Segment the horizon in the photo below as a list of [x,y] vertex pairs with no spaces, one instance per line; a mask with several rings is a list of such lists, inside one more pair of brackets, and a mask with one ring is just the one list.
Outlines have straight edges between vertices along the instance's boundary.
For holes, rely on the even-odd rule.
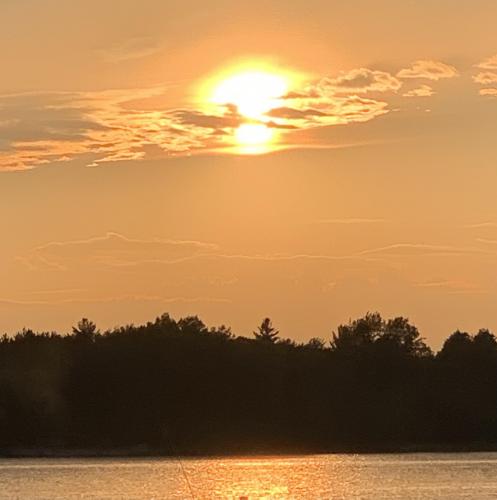
[[297,340],[289,337],[278,329],[278,325],[273,323],[270,317],[263,318],[262,323],[255,322],[251,332],[235,332],[230,325],[222,322],[216,325],[205,324],[200,316],[194,314],[181,317],[175,317],[166,312],[140,323],[128,323],[116,324],[111,327],[102,328],[90,318],[82,317],[68,329],[60,331],[54,330],[38,330],[25,327],[12,334],[5,333],[0,336],[0,340],[15,341],[27,336],[69,337],[77,334],[81,329],[85,330],[90,324],[91,336],[103,336],[110,335],[132,329],[140,330],[148,328],[152,325],[159,324],[164,321],[179,325],[183,322],[193,321],[198,328],[205,328],[205,333],[222,332],[231,340],[259,340],[257,331],[267,322],[275,333],[273,342],[277,344],[291,345],[295,347],[302,347],[311,346],[325,350],[333,348],[336,337],[343,328],[350,328],[357,323],[366,322],[371,318],[379,317],[384,323],[399,321],[404,321],[416,330],[419,339],[431,352],[430,356],[437,356],[442,352],[446,343],[454,337],[461,335],[471,340],[479,334],[489,335],[495,337],[494,333],[487,328],[481,327],[474,331],[468,331],[457,329],[447,334],[438,345],[432,345],[429,341],[411,320],[404,316],[394,316],[390,318],[383,317],[379,311],[369,311],[362,316],[355,318],[350,318],[346,321],[328,330],[327,335],[322,336],[317,332],[302,340]]

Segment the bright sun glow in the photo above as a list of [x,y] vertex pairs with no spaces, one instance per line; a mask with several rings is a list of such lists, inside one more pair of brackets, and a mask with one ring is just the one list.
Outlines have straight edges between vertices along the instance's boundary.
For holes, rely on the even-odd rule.
[[266,151],[268,145],[274,137],[274,129],[271,128],[264,124],[258,123],[247,123],[241,125],[236,129],[235,134],[236,141],[240,146],[240,152],[251,154],[254,154]]
[[239,67],[218,77],[211,83],[208,100],[211,105],[220,106],[227,106],[231,105],[236,107],[236,111],[243,121],[235,130],[232,137],[237,152],[247,154],[262,153],[273,148],[278,134],[275,128],[267,125],[272,119],[266,115],[271,110],[284,105],[282,98],[289,92],[291,79],[289,73],[279,73],[263,66],[249,66]]
[[228,104],[236,105],[239,113],[248,118],[260,120],[264,120],[264,114],[279,105],[279,100],[288,90],[288,83],[285,77],[264,72],[254,71],[238,74],[230,77],[221,82],[216,88],[212,98],[212,102],[223,105]]

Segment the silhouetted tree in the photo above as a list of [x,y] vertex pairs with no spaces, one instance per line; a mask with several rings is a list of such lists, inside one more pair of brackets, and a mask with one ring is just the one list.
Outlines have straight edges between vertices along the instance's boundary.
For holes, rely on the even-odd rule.
[[100,333],[95,323],[86,318],[82,318],[77,324],[78,325],[72,328],[73,335],[77,338],[86,339],[84,340],[94,341],[96,335],[99,335]]
[[340,325],[337,329],[337,333],[333,332],[332,334],[331,347],[333,351],[356,352],[372,345],[381,335],[385,327],[384,322],[379,313],[367,313],[364,317],[350,322],[346,325]]
[[419,446],[477,447],[497,443],[497,340],[491,332],[482,329],[475,335],[457,331],[447,339],[439,353],[434,357],[417,330],[406,318],[383,319],[377,312],[338,326],[329,348],[316,336],[304,344],[279,337],[269,318],[265,318],[252,338],[236,337],[227,326],[208,328],[196,315],[176,320],[166,313],[143,325],[126,325],[101,333],[89,319],[81,320],[70,335],[62,336],[52,332],[36,332],[25,329],[14,336],[0,336],[0,454],[19,449],[126,449],[138,448],[155,453],[214,453],[262,451],[335,451],[400,449]]
[[317,337],[313,337],[307,342],[306,347],[313,349],[320,350],[326,349],[325,348],[326,344],[325,340],[322,339]]
[[270,318],[265,318],[257,329],[257,331],[254,331],[253,334],[257,340],[261,341],[274,343],[278,339],[279,331],[275,329],[272,325]]
[[480,329],[474,337],[473,340],[473,344],[476,352],[480,355],[492,358],[495,361],[497,354],[497,341],[494,335],[487,329]]
[[387,321],[384,325],[384,329],[382,333],[376,341],[380,343],[393,346],[401,352],[407,355],[417,357],[431,356],[432,352],[421,337],[418,330],[415,326],[410,324],[408,318],[397,317]]
[[416,357],[431,356],[432,352],[421,337],[417,328],[409,323],[409,319],[398,317],[385,321],[378,312],[373,313],[367,313],[364,317],[339,326],[336,333],[332,333],[331,347],[334,352],[365,353],[373,353],[380,349],[384,352],[389,351],[393,354],[397,353]]
[[191,316],[184,318],[180,319],[177,323],[180,332],[186,334],[194,334],[207,333],[208,330],[205,324],[196,316]]
[[165,313],[158,317],[157,317],[153,325],[157,327],[159,327],[165,330],[175,330],[177,327],[177,322],[167,313]]
[[468,332],[457,331],[450,335],[445,341],[440,352],[439,351],[438,357],[444,360],[459,362],[469,356],[472,348],[472,339]]
[[214,328],[214,327],[209,330],[209,332],[211,335],[219,337],[226,340],[235,338],[235,336],[232,331],[231,328],[224,325],[220,325],[219,327]]

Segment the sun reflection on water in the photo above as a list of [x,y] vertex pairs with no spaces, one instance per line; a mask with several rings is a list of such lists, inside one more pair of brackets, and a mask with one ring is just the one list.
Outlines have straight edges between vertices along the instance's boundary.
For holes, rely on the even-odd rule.
[[[497,453],[417,453],[413,454],[359,455],[321,455],[290,457],[224,458],[180,459],[0,459],[0,498],[60,498],[65,500],[90,499],[123,499],[186,500],[193,498],[204,500],[224,499],[237,500],[275,499],[296,500],[334,499],[349,500],[375,500],[379,498],[387,500],[430,500],[434,498],[449,500],[456,498],[483,498],[497,498]],[[192,487],[190,492],[186,478]]]

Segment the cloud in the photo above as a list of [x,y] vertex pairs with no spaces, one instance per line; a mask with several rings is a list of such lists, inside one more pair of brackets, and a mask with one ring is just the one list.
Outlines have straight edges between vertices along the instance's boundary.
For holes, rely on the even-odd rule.
[[194,110],[182,109],[172,112],[171,115],[175,121],[181,124],[216,130],[217,129],[236,128],[244,122],[244,118],[240,115],[235,106],[226,106],[223,114],[215,115],[209,114]]
[[322,224],[343,224],[347,225],[354,224],[371,224],[388,222],[384,219],[378,218],[342,218],[338,219],[321,219],[316,222]]
[[266,115],[273,118],[278,118],[291,120],[306,119],[314,117],[324,117],[329,116],[325,112],[315,109],[311,108],[307,108],[299,109],[288,107],[281,107],[270,110]]
[[[8,94],[0,95],[0,171],[28,169],[50,163],[68,161],[83,157],[93,166],[111,162],[163,158],[171,156],[199,153],[236,151],[236,130],[241,124],[256,122],[281,131],[281,147],[291,146],[291,131],[367,122],[390,112],[388,94],[396,94],[402,86],[401,80],[388,72],[366,68],[356,68],[331,77],[324,77],[304,84],[281,98],[275,107],[256,120],[241,115],[235,105],[216,106],[198,102],[179,108],[162,108],[160,103],[166,100],[168,86],[86,92],[53,92]],[[115,61],[137,56],[155,45],[148,39],[138,39],[111,49]],[[423,71],[424,77],[435,79],[446,77],[448,66],[442,63],[419,61],[413,67]],[[404,94],[408,96],[427,96],[433,94],[430,87],[423,85]],[[311,143],[311,147],[322,147],[326,144]],[[492,89],[488,89],[481,95],[492,95]],[[379,92],[386,98],[378,99]]]
[[480,84],[485,85],[496,83],[497,83],[497,73],[489,72],[481,72],[474,76],[473,77],[473,81]]
[[[476,67],[486,70],[478,73],[478,74],[473,76],[473,81],[478,84],[483,85],[490,85],[497,84],[497,72],[495,72],[497,69],[497,54],[476,65]],[[493,87],[494,88],[484,88],[479,90],[479,95],[486,97],[494,98],[497,97],[497,88]]]
[[436,291],[444,291],[451,294],[475,294],[488,293],[488,290],[484,289],[478,284],[461,280],[446,280],[444,281],[430,281],[413,283],[415,287]]
[[282,98],[283,105],[268,111],[267,116],[274,120],[269,124],[275,127],[293,129],[310,129],[318,127],[349,124],[369,121],[389,112],[388,103],[384,100],[368,97],[363,94],[372,93],[395,93],[401,88],[402,82],[389,73],[382,71],[365,68],[358,68],[347,71],[343,71],[332,77],[324,77],[308,83],[299,89],[294,89]]
[[2,146],[0,150],[0,170],[4,169],[27,168],[36,164],[40,164],[85,152],[84,143],[88,137],[107,134],[112,129],[103,123],[90,117],[90,107],[81,102],[70,104],[77,100],[77,95],[72,93],[53,93],[29,94],[14,94],[0,96],[0,135],[2,139]]
[[110,296],[73,298],[69,297],[61,298],[33,300],[27,299],[5,298],[0,298],[0,304],[24,306],[45,306],[71,304],[86,304],[109,303],[134,302],[155,302],[160,304],[181,303],[228,303],[233,302],[229,299],[220,297],[196,296],[183,296],[165,297],[153,295],[148,295],[126,294],[128,295]]
[[484,222],[476,223],[472,224],[463,226],[463,227],[468,228],[486,228],[491,227],[489,228],[497,227],[497,222],[492,222],[486,221],[488,222]]
[[322,254],[307,254],[303,253],[297,254],[215,254],[205,255],[201,258],[212,259],[241,260],[258,261],[264,261],[268,262],[281,261],[308,260],[342,261],[347,260],[364,260],[359,257],[346,255],[346,256]]
[[[157,109],[157,100],[167,92],[166,86],[140,89],[114,90],[95,92],[61,92],[0,95],[0,171],[28,169],[49,163],[72,160],[83,155],[91,155],[94,166],[110,162],[146,159],[152,154],[154,158],[185,154],[197,151],[221,150],[233,146],[233,138],[236,128],[249,120],[240,115],[235,106],[222,106],[208,111],[201,109]],[[343,96],[320,96],[309,105],[308,98],[302,99],[285,100],[286,105],[274,110],[266,116],[265,125],[283,130],[301,129],[368,121],[387,112],[387,102],[353,96]],[[154,99],[154,106],[148,103]]]
[[496,54],[483,61],[476,65],[476,67],[483,69],[490,70],[497,70],[497,54]]
[[455,67],[449,65],[439,61],[427,60],[417,60],[408,68],[402,69],[397,73],[397,77],[403,79],[427,79],[435,81],[446,78],[451,78],[457,76],[458,72]]
[[493,245],[497,244],[497,240],[488,239],[484,238],[477,238],[477,241],[483,243]]
[[421,86],[408,91],[403,94],[404,97],[429,97],[433,95],[434,95],[434,93],[433,88],[427,85],[421,85]]
[[117,233],[110,232],[105,235],[86,239],[61,242],[50,242],[32,249],[28,254],[19,256],[18,260],[31,269],[49,269],[62,271],[79,266],[84,262],[90,262],[97,265],[118,266],[124,266],[134,264],[138,262],[158,260],[171,263],[178,262],[200,255],[211,253],[219,248],[215,244],[196,241],[191,241],[152,239],[144,240],[128,238]]
[[497,97],[497,88],[487,88],[479,90],[479,94],[482,96],[489,97]]
[[152,146],[158,148],[164,156],[179,154],[217,144],[218,140],[213,130],[196,124],[191,120],[182,119],[174,110],[148,109],[147,100],[160,97],[168,90],[164,86],[151,88],[103,91],[99,92],[22,94],[0,95],[0,171],[32,168],[51,162],[70,160],[82,155],[94,155],[96,164],[113,161],[144,159],[147,155],[147,149]]
[[319,82],[318,87],[321,94],[338,93],[356,93],[398,91],[403,84],[400,80],[389,73],[382,71],[365,68],[359,68],[344,72],[340,72],[338,76],[334,78],[324,78]]
[[361,251],[355,255],[384,254],[399,256],[443,256],[454,255],[452,256],[480,253],[489,253],[484,250],[472,247],[462,247],[443,245],[438,245],[419,243],[399,243]]
[[[151,265],[173,265],[199,260],[231,260],[268,262],[305,260],[344,261],[370,261],[376,259],[358,254],[352,255],[338,255],[307,253],[292,253],[250,254],[226,253],[216,244],[198,241],[159,239],[132,239],[117,233],[110,232],[104,235],[85,239],[65,241],[54,241],[35,247],[25,254],[17,256],[17,261],[33,271],[39,270],[64,272],[79,269],[83,266],[88,265],[111,269]],[[358,224],[380,222],[384,219],[337,219],[335,223],[346,224]]]
[[155,39],[148,37],[139,37],[128,39],[122,42],[116,43],[104,49],[101,49],[97,51],[106,61],[117,63],[125,61],[149,56],[154,54],[161,50],[161,47]]
[[67,288],[65,289],[56,289],[38,290],[34,290],[30,292],[29,291],[30,295],[41,296],[52,296],[72,294],[77,294],[86,292],[89,290],[82,288]]
[[365,122],[387,113],[388,113],[388,102],[362,97],[356,95],[342,96],[315,94],[312,88],[310,93],[306,97],[286,96],[286,107],[277,108],[267,114],[274,119],[277,125],[284,124],[300,129],[314,128],[321,126],[326,126]]

